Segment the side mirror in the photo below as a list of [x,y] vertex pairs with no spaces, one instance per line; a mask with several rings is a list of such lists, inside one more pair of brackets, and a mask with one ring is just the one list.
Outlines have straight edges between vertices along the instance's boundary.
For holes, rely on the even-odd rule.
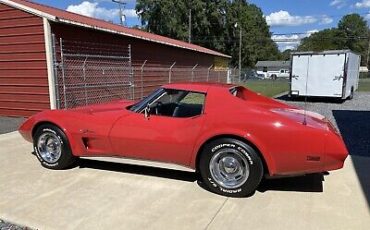
[[144,110],[144,117],[147,119],[149,119],[150,115],[150,108],[149,103]]

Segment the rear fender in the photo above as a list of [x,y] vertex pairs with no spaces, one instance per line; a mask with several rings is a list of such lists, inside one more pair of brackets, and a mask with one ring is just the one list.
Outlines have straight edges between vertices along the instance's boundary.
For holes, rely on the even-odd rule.
[[274,174],[276,170],[275,164],[273,159],[269,153],[270,152],[266,146],[255,136],[248,132],[243,132],[239,130],[220,130],[220,131],[212,133],[208,133],[201,136],[195,146],[192,154],[189,166],[194,169],[198,168],[197,167],[197,160],[198,154],[201,154],[202,146],[203,148],[204,144],[210,140],[214,139],[218,137],[225,137],[229,136],[233,137],[239,137],[240,139],[244,139],[245,141],[250,143],[255,146],[262,156],[263,157],[267,167],[268,167],[268,171],[270,175]]

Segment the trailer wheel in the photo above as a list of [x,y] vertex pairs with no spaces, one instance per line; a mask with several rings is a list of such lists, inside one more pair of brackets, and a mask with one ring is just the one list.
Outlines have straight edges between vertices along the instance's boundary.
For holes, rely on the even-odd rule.
[[351,92],[349,98],[349,100],[352,100],[354,97],[354,89],[355,88],[351,87]]

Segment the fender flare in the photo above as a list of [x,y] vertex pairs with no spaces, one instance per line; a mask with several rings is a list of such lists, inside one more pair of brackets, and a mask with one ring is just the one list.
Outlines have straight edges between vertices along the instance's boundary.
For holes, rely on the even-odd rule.
[[276,171],[275,161],[271,155],[269,150],[258,138],[247,132],[242,133],[242,132],[233,131],[229,132],[221,132],[215,133],[211,135],[204,135],[196,144],[191,155],[190,164],[188,165],[192,168],[197,170],[199,157],[201,153],[202,149],[206,143],[210,141],[218,138],[227,137],[233,137],[252,145],[252,147],[255,147],[257,151],[261,156],[267,168],[269,175],[273,175]]

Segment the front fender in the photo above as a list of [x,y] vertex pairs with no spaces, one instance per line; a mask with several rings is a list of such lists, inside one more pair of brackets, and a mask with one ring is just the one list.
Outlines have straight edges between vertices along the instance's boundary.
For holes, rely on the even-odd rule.
[[83,143],[78,143],[72,134],[72,130],[68,128],[70,126],[74,124],[67,125],[71,122],[69,122],[64,115],[59,114],[57,110],[48,110],[35,115],[31,117],[20,127],[19,131],[22,135],[27,141],[33,142],[32,134],[39,125],[46,123],[53,124],[62,130],[65,134],[68,139],[73,155],[81,155],[85,153],[85,149],[83,147]]

